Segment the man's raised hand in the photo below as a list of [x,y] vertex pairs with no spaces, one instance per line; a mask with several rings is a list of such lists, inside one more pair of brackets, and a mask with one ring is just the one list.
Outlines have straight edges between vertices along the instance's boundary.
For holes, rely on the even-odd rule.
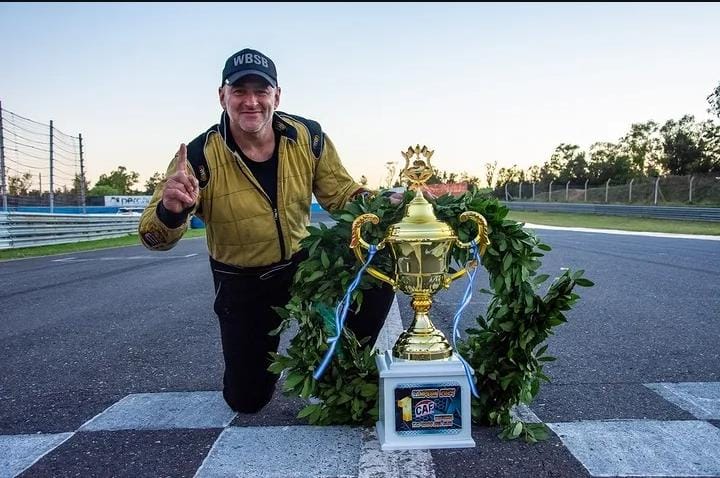
[[199,188],[197,179],[193,176],[187,174],[187,149],[185,144],[182,143],[176,155],[177,161],[175,173],[168,177],[163,192],[162,202],[165,208],[169,211],[175,213],[179,213],[195,204],[198,196]]

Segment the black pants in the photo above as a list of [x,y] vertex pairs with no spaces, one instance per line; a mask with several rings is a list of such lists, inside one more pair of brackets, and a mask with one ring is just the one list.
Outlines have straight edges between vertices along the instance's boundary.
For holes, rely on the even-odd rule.
[[[225,367],[223,379],[223,397],[233,410],[245,413],[255,413],[264,407],[272,398],[278,376],[267,370],[271,362],[270,352],[278,352],[280,335],[270,336],[269,332],[280,325],[281,320],[271,308],[285,306],[289,300],[293,276],[304,255],[296,255],[293,261],[272,267],[245,269],[239,269],[210,259],[216,293],[214,309],[219,319]],[[359,339],[370,336],[370,344],[374,344],[392,303],[395,294],[390,286],[386,285],[381,288],[365,290],[363,304],[359,314],[352,310],[348,312],[346,324]]]

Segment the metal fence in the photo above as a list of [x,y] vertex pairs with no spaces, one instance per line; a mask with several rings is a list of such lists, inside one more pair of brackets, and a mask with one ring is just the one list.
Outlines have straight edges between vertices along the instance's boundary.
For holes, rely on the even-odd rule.
[[52,211],[56,205],[74,205],[85,206],[85,178],[82,135],[72,136],[57,129],[51,119],[48,123],[41,123],[4,109],[0,101],[0,194],[2,198],[1,211],[8,211],[8,199],[12,194],[22,206],[24,200],[35,202],[35,196]]
[[516,200],[524,201],[623,204],[654,205],[697,205],[720,206],[720,177],[715,174],[700,174],[689,176],[668,176],[653,178],[637,178],[621,183],[609,180],[602,184],[591,184],[587,181],[572,180],[564,182],[555,181],[534,183],[526,182],[506,184],[495,191],[497,196],[507,201]]
[[60,214],[0,212],[0,249],[69,243],[123,236],[137,232],[140,216],[104,214]]
[[[71,207],[79,213],[88,212],[92,212],[93,207],[98,207],[105,206],[105,196],[84,196],[68,193],[54,194],[54,212],[62,213],[63,208]],[[22,195],[7,195],[7,212],[49,212],[49,197],[46,191],[42,196],[35,191],[33,193]],[[83,210],[83,199],[85,204]]]

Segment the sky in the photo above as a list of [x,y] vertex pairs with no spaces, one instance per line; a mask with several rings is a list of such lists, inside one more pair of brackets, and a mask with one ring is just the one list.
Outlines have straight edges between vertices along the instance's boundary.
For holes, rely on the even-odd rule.
[[52,120],[56,128],[70,135],[82,134],[87,177],[92,187],[99,176],[121,165],[140,174],[140,187],[154,172],[164,172],[181,142],[188,142],[217,122],[221,112],[217,91],[224,62],[232,54],[246,47],[260,50],[276,63],[281,90],[280,110],[317,120],[336,146],[347,170],[357,179],[364,174],[372,187],[385,186],[389,163],[404,166],[400,152],[417,143],[435,150],[432,165],[444,171],[484,176],[484,164],[497,161],[499,167],[542,165],[560,143],[574,143],[587,150],[596,141],[617,141],[634,123],[652,120],[660,123],[692,113],[699,120],[709,119],[707,97],[719,83],[720,4],[699,3],[538,3],[534,4],[374,3],[236,4],[0,3],[0,100],[4,109],[44,124]]

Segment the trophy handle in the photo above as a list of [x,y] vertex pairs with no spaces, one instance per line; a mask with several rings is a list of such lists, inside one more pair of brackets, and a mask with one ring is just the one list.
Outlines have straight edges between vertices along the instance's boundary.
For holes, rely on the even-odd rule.
[[[362,225],[366,222],[370,222],[374,224],[379,224],[379,217],[371,213],[367,213],[359,216],[352,223],[350,248],[353,250],[356,256],[364,264],[367,259],[363,256],[362,249],[369,249],[371,245],[362,238],[361,233]],[[389,284],[395,289],[397,283],[392,279],[378,270],[371,266],[367,266],[367,271],[370,275],[380,280]],[[385,246],[385,241],[384,238],[376,247],[378,251]]]
[[[473,220],[478,225],[478,232],[474,240],[478,247],[480,256],[484,254],[489,243],[487,223],[485,218],[480,214],[474,211],[466,211],[461,214],[459,218],[462,223],[469,219]],[[453,281],[459,278],[466,273],[468,267],[477,267],[475,259],[468,262],[466,267],[447,277],[446,280],[447,287]],[[457,240],[457,246],[464,248],[471,248],[471,242],[464,242]]]

